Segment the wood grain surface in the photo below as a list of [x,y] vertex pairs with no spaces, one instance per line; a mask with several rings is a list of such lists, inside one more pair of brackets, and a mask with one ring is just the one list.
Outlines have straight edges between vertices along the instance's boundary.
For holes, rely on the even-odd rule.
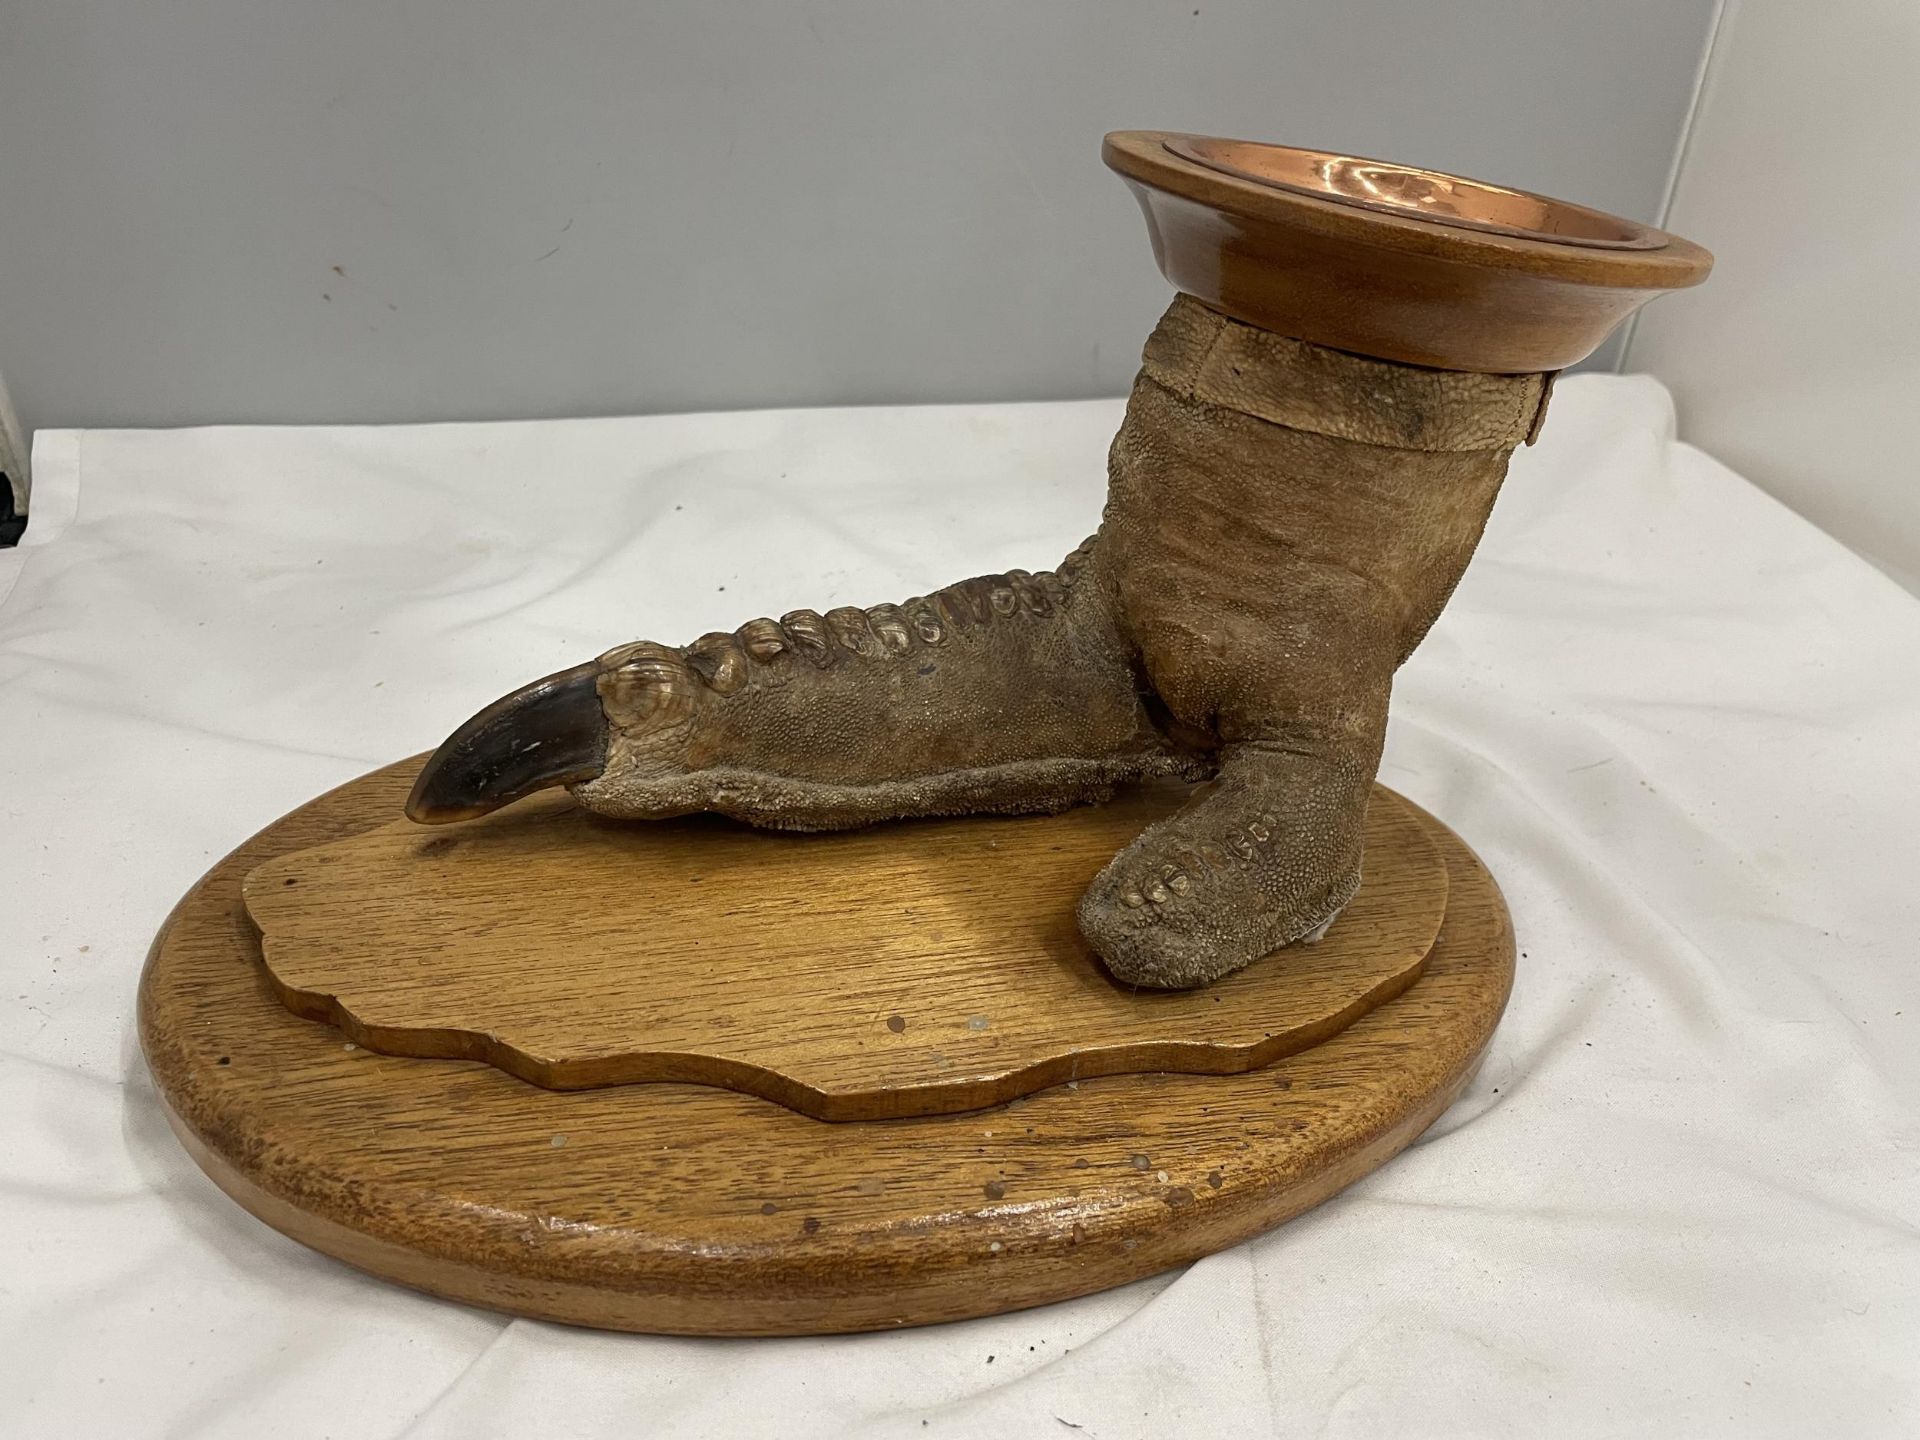
[[419,760],[379,770],[292,813],[224,859],[182,901],[157,938],[140,984],[142,1045],[178,1135],[203,1168],[237,1201],[284,1233],[373,1273],[451,1298],[530,1316],[633,1331],[751,1335],[880,1329],[1018,1309],[1125,1283],[1240,1242],[1314,1205],[1390,1158],[1444,1110],[1480,1060],[1512,980],[1513,938],[1496,886],[1457,836],[1428,822],[1451,877],[1447,916],[1418,983],[1322,1044],[1263,1069],[1234,1075],[1129,1074],[1079,1081],[969,1114],[830,1124],[753,1096],[701,1085],[661,1083],[562,1092],[537,1088],[481,1062],[384,1057],[287,1011],[270,986],[241,896],[242,877],[267,860],[384,825],[401,805]]
[[1102,158],[1133,190],[1149,226],[1156,261],[1169,283],[1220,311],[1266,330],[1367,356],[1444,369],[1505,373],[1556,371],[1583,358],[1639,306],[1662,293],[1702,282],[1712,266],[1711,254],[1686,239],[1608,216],[1618,227],[1656,240],[1652,248],[1616,249],[1459,228],[1416,214],[1385,213],[1285,189],[1199,164],[1180,151],[1219,140],[1172,132],[1119,131],[1105,137]]
[[972,1110],[1067,1080],[1149,1069],[1221,1074],[1255,1068],[1320,1042],[1413,983],[1446,913],[1447,870],[1424,826],[1393,793],[1379,789],[1369,810],[1365,884],[1322,942],[1291,947],[1199,991],[1140,991],[1115,983],[1079,934],[1073,911],[1082,889],[1119,848],[1182,803],[1189,787],[1165,784],[1063,817],[967,817],[821,835],[770,833],[707,817],[657,824],[607,822],[554,795],[461,824],[427,829],[404,820],[267,862],[245,878],[246,907],[262,931],[267,974],[289,1008],[383,1054],[482,1059],[535,1084],[570,1089],[637,1081],[692,1081],[754,1093],[826,1120],[871,1119]]

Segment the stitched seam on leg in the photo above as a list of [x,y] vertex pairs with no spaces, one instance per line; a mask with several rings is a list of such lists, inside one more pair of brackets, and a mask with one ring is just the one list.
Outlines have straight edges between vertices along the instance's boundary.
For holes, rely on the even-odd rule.
[[[1185,398],[1289,428],[1401,451],[1464,452],[1511,450],[1526,438],[1544,386],[1541,375],[1479,375],[1403,365],[1339,351],[1257,329],[1225,317],[1183,295],[1176,298],[1155,334],[1170,342],[1156,345],[1151,337],[1142,357],[1142,373]],[[1427,418],[1409,437],[1405,422],[1379,423],[1398,403]],[[1249,383],[1243,388],[1221,383],[1216,372],[1222,364]],[[1210,332],[1203,347],[1182,343],[1202,323]]]

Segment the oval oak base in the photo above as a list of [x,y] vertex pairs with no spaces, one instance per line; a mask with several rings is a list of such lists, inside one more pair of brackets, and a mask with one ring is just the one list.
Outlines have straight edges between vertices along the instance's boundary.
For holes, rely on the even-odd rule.
[[[1260,1070],[1230,1075],[1135,1074],[1080,1081],[965,1114],[829,1124],[753,1096],[693,1084],[659,1083],[565,1092],[543,1090],[477,1061],[383,1057],[287,1011],[271,990],[241,894],[242,877],[271,858],[383,825],[398,811],[419,760],[378,770],[295,811],[229,855],[185,896],[156,940],[140,985],[140,1037],[175,1131],[198,1163],[237,1202],[290,1237],[380,1276],[449,1298],[538,1318],[644,1332],[754,1335],[858,1331],[950,1320],[1033,1306],[1126,1283],[1235,1244],[1303,1212],[1391,1158],[1442,1113],[1475,1069],[1504,1006],[1513,974],[1513,935],[1496,885],[1458,837],[1423,814],[1451,875],[1446,918],[1418,983],[1325,1042]],[[1031,824],[1036,843],[1088,816],[1083,810]]]
[[1189,785],[1144,785],[1067,817],[964,817],[805,836],[762,831],[713,817],[640,824],[605,821],[558,792],[463,823],[426,828],[405,819],[261,864],[241,885],[270,981],[286,1007],[382,1054],[482,1060],[552,1090],[659,1081],[699,1082],[755,1094],[824,1120],[871,1120],[974,1110],[1070,1080],[1141,1071],[1223,1073],[1256,1069],[1321,1042],[1416,981],[1446,913],[1449,874],[1427,826],[1398,795],[1377,787],[1368,810],[1364,883],[1320,942],[1293,946],[1197,991],[1139,991],[1113,981],[1077,931],[1075,901],[1117,850],[1188,800]]

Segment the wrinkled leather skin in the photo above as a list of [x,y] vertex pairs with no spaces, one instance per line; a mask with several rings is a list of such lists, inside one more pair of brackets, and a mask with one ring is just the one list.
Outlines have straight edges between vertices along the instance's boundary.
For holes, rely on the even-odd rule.
[[789,614],[675,648],[643,643],[603,656],[599,692],[611,729],[606,771],[574,790],[583,804],[612,816],[657,817],[710,808],[764,827],[832,829],[915,815],[1050,810],[1106,798],[1116,784],[1160,775],[1210,779],[1180,812],[1143,833],[1095,878],[1078,907],[1081,930],[1119,979],[1162,988],[1198,985],[1325,927],[1358,888],[1366,801],[1380,757],[1393,672],[1436,619],[1478,541],[1513,449],[1538,425],[1547,377],[1470,375],[1375,361],[1276,336],[1222,317],[1182,295],[1153,334],[1109,463],[1109,497],[1098,534],[1054,572],[983,577],[893,606]]
[[1106,598],[1090,582],[1085,551],[1077,551],[1055,572],[978,577],[896,605],[795,612],[703,637],[682,650],[642,642],[601,656],[600,697],[611,728],[607,766],[599,778],[574,789],[583,804],[608,815],[650,819],[708,809],[771,828],[825,831],[909,816],[1057,810],[1107,798],[1121,781],[1209,773],[1206,755],[1175,743],[1155,722],[1135,657]]

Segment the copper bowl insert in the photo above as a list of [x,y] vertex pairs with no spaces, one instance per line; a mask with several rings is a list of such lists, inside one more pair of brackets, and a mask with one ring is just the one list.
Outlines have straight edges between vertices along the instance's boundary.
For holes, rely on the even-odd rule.
[[1668,238],[1657,231],[1599,211],[1523,191],[1425,169],[1312,150],[1200,136],[1178,136],[1164,142],[1169,154],[1236,178],[1322,200],[1456,227],[1559,244],[1622,250],[1650,250],[1664,248]]

